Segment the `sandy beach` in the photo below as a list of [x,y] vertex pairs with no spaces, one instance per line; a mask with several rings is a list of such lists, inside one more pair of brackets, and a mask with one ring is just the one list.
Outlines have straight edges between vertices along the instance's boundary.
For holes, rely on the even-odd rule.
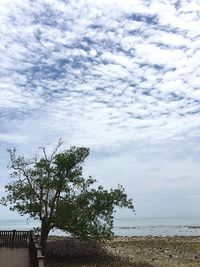
[[109,241],[101,242],[97,243],[89,241],[81,242],[72,239],[61,237],[50,237],[48,241],[46,260],[47,267],[57,267],[80,266],[100,267],[107,266],[112,266],[153,267],[174,267],[178,266],[183,267],[196,267],[200,266],[200,237],[181,237],[177,236],[173,237],[154,237],[150,236],[148,237],[116,237]]

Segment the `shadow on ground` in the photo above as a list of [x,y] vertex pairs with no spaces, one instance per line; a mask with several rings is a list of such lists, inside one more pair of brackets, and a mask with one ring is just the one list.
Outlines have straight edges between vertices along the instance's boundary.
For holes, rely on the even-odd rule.
[[146,263],[137,263],[131,262],[127,259],[121,259],[120,257],[108,254],[105,248],[104,248],[97,243],[93,241],[81,241],[74,239],[68,238],[64,239],[60,238],[61,239],[52,240],[54,239],[48,241],[46,252],[46,267],[76,267],[74,266],[81,267],[81,266],[88,267],[129,267],[127,266],[134,267],[153,267],[153,265]]

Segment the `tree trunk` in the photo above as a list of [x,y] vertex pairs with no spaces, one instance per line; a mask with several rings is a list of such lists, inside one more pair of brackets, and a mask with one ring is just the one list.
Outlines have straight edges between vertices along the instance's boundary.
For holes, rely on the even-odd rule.
[[43,257],[45,255],[46,245],[47,240],[50,229],[48,228],[46,223],[44,222],[42,222],[41,233],[41,238],[40,243]]

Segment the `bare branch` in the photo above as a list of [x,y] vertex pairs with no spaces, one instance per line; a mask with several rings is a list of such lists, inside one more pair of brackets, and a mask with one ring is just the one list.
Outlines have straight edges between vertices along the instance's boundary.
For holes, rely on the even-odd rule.
[[63,142],[62,138],[60,138],[56,147],[51,155],[50,161],[52,162],[53,159],[55,154],[56,154],[59,148],[63,145],[64,141]]

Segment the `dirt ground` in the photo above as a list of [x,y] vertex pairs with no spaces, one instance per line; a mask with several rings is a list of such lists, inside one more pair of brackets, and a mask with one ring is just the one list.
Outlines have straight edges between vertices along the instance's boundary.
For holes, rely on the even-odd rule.
[[48,242],[46,258],[46,267],[67,267],[71,266],[84,267],[88,266],[93,267],[121,267],[169,267],[200,267],[200,237],[153,237],[116,237],[109,241],[97,243],[90,241],[81,242],[72,239],[60,237],[50,237]]

